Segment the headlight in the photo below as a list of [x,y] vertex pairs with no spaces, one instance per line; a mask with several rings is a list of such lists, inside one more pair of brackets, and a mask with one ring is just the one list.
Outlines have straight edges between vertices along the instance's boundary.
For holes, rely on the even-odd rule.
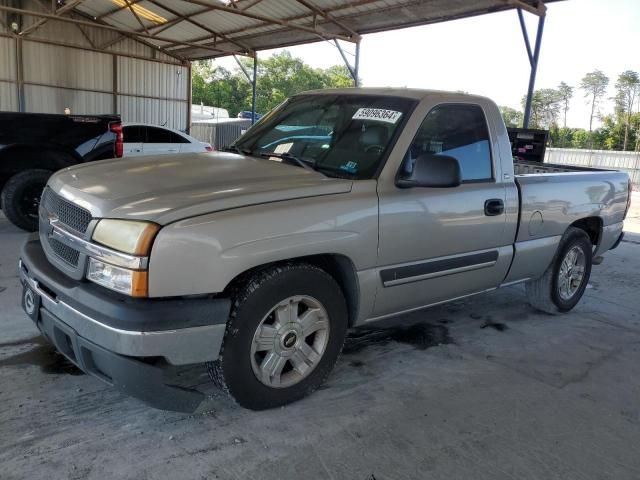
[[160,227],[154,223],[139,221],[112,219],[102,219],[98,223],[92,236],[93,240],[101,244],[119,251],[135,255],[145,256],[149,254],[152,242]]
[[87,279],[115,291],[134,297],[147,297],[148,276],[146,271],[139,271],[131,270],[111,265],[100,261],[90,257],[87,275]]

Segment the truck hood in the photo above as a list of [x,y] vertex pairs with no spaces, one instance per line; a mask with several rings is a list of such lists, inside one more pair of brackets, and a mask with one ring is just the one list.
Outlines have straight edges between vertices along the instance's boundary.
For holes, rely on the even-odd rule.
[[267,159],[259,159],[228,153],[211,153],[168,155],[109,160],[80,165],[62,170],[53,175],[49,181],[49,187],[68,200],[89,210],[93,217],[148,220],[164,225],[181,219],[233,208],[300,198],[345,193],[351,191],[352,181],[327,177],[317,172]]

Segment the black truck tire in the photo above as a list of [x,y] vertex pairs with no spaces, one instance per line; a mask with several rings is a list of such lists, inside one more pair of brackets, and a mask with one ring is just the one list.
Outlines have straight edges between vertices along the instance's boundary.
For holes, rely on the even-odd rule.
[[[588,284],[592,266],[592,244],[586,232],[578,228],[569,227],[561,240],[555,256],[551,264],[540,278],[526,282],[525,287],[529,303],[538,310],[551,314],[565,313],[573,309],[580,300]],[[580,256],[580,262],[571,260],[573,254]],[[577,276],[578,268],[581,273]]]
[[[249,277],[235,293],[232,308],[219,358],[207,365],[212,380],[241,406],[254,410],[273,408],[293,402],[311,393],[321,385],[334,367],[343,346],[348,325],[348,316],[346,302],[340,287],[330,275],[318,267],[304,263],[291,263],[267,268]],[[316,322],[316,327],[311,327],[311,322]]]
[[38,230],[38,208],[41,195],[47,181],[52,173],[50,170],[40,169],[29,169],[16,174],[9,179],[2,190],[1,197],[2,210],[9,221],[19,228],[31,232]]

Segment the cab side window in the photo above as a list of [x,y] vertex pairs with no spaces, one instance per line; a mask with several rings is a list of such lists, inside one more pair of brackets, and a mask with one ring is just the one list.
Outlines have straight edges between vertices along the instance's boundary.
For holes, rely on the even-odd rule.
[[427,114],[418,131],[406,155],[403,165],[404,174],[411,173],[416,158],[423,154],[438,154],[450,156],[457,159],[461,168],[463,183],[483,181],[489,181],[493,179],[493,174],[489,135],[486,120],[482,110],[478,105],[462,104],[449,104],[435,107]]

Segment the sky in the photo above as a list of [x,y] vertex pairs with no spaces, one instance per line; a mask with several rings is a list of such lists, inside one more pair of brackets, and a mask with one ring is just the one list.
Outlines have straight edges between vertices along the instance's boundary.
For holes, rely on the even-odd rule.
[[[382,86],[425,88],[466,92],[488,96],[499,104],[521,109],[521,100],[527,91],[530,69],[516,10],[454,21],[364,36],[361,44],[360,73],[363,86],[377,87]],[[579,88],[580,79],[589,71],[600,69],[611,79],[606,97],[613,97],[616,78],[624,70],[640,71],[640,0],[568,0],[548,4],[535,88],[555,88],[562,81],[576,87],[567,118],[568,126],[588,128],[590,107]],[[289,52],[315,67],[326,67],[343,62],[333,43],[321,42],[288,48]],[[524,12],[533,49],[538,17]],[[232,58],[215,61],[228,68],[236,66]],[[609,99],[602,107],[603,114],[612,112],[613,104]],[[354,46],[344,43],[348,58],[353,58]],[[264,58],[279,50],[271,50],[258,53]]]

